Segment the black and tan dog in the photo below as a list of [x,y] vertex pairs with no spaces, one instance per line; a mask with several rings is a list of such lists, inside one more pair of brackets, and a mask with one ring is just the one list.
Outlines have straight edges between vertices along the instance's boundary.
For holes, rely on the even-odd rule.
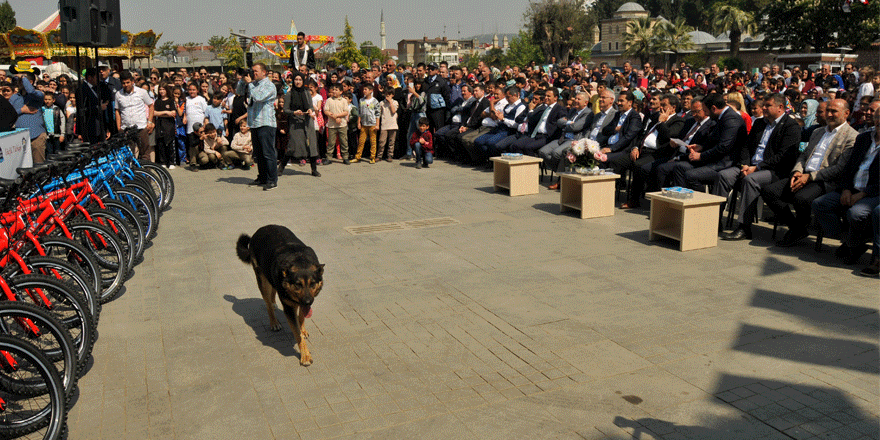
[[252,265],[261,294],[265,302],[272,330],[277,331],[282,328],[275,315],[275,303],[276,291],[281,302],[284,313],[296,339],[301,354],[300,363],[304,366],[311,365],[312,359],[305,340],[309,334],[303,327],[305,319],[311,316],[311,307],[315,298],[322,289],[324,265],[319,263],[316,253],[295,236],[287,227],[276,225],[268,225],[258,229],[252,237],[243,234],[239,237],[236,248],[238,257],[243,261]]

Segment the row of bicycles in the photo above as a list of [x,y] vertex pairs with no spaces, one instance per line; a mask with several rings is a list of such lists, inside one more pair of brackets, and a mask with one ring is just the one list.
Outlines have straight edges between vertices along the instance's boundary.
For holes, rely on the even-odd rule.
[[79,378],[84,372],[97,336],[97,327],[103,305],[120,295],[135,265],[142,261],[145,249],[156,234],[161,213],[169,208],[174,195],[174,182],[166,169],[154,164],[137,161],[129,147],[136,139],[137,131],[128,129],[99,144],[70,145],[65,152],[50,156],[47,162],[31,168],[18,168],[19,178],[12,180],[0,179],[0,359],[0,438],[53,439],[66,437],[66,416]]

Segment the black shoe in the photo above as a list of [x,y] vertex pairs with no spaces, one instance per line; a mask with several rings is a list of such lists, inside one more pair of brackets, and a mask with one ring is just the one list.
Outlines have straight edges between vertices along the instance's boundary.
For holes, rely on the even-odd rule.
[[782,240],[776,242],[777,247],[792,247],[798,244],[802,239],[806,238],[809,234],[807,230],[803,229],[799,230],[795,229],[791,229],[787,231]]
[[751,228],[747,227],[739,226],[733,231],[720,234],[722,240],[731,241],[744,240],[742,239],[752,240],[752,235]]
[[834,252],[835,257],[844,260],[850,255],[850,251],[849,247],[844,244],[841,244]]
[[311,173],[312,176],[317,177],[321,177],[321,175],[317,170],[313,170]]
[[347,165],[351,164],[350,163],[349,159],[344,159],[343,162],[343,164]]
[[247,185],[251,186],[255,186],[259,185],[261,186],[266,184],[266,182],[262,180],[256,179],[254,180]]
[[277,188],[277,183],[268,183],[264,186],[263,190],[266,191],[270,191],[276,188]]
[[416,162],[415,168],[417,169],[421,169],[422,167],[420,162]]
[[880,261],[877,257],[873,257],[871,262],[869,266],[865,268],[860,271],[860,275],[868,277],[876,277],[880,276]]
[[427,162],[423,164],[423,168],[429,168],[429,164]]
[[843,259],[844,264],[849,265],[853,265],[857,263],[861,257],[867,250],[867,245],[862,245],[855,248],[851,248],[847,247],[848,253]]

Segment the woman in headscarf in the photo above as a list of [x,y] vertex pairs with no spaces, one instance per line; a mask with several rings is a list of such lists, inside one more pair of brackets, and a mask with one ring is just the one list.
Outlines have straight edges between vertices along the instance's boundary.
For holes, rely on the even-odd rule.
[[315,129],[311,121],[315,114],[312,98],[308,90],[304,87],[305,79],[301,73],[295,73],[290,89],[284,99],[284,112],[288,117],[288,124],[289,142],[286,153],[279,163],[279,176],[291,157],[296,160],[307,158],[311,166],[311,174],[316,177],[322,176],[317,170],[318,150],[318,144]]
[[804,122],[803,128],[806,129],[812,126],[817,124],[816,118],[816,114],[819,103],[816,99],[805,99],[801,104],[800,115]]

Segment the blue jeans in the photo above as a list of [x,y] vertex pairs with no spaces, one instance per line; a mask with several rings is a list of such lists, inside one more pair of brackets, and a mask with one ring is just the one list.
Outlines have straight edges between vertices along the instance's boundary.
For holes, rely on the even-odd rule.
[[275,147],[275,143],[276,127],[266,126],[251,128],[253,144],[253,159],[257,163],[258,173],[257,180],[261,182],[270,183],[277,183],[277,153]]
[[415,153],[414,157],[416,162],[422,161],[423,164],[427,165],[433,163],[433,153],[428,151],[424,151],[420,142],[416,142],[412,147]]
[[841,192],[834,191],[826,194],[814,200],[812,204],[813,214],[826,236],[833,238],[839,238],[848,247],[853,248],[863,245],[873,234],[875,242],[873,246],[877,247],[877,228],[875,227],[872,235],[867,229],[871,224],[872,211],[877,211],[877,207],[880,206],[880,197],[864,197],[850,207],[845,207],[840,204]]

